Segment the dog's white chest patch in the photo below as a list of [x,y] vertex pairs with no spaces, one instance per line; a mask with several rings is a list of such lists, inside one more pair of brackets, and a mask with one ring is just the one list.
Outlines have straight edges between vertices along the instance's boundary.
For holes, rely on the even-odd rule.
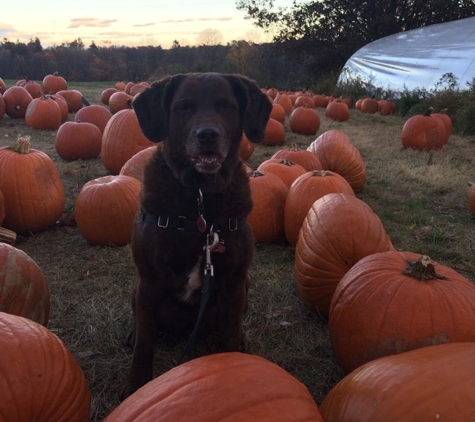
[[188,275],[188,279],[183,292],[181,299],[184,302],[190,302],[191,299],[195,290],[200,289],[203,281],[202,276],[201,264],[203,257],[199,256],[197,261],[195,265]]

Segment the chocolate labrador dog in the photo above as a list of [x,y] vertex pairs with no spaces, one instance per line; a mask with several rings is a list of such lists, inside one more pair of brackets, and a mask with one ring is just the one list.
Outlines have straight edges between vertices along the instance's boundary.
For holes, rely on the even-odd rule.
[[[133,349],[132,367],[121,395],[122,400],[152,379],[155,334],[162,331],[189,336],[199,319],[199,336],[212,331],[217,331],[220,351],[242,351],[243,340],[242,321],[247,305],[248,271],[254,248],[252,233],[246,219],[252,207],[248,177],[239,156],[240,143],[243,133],[253,142],[259,142],[264,138],[265,128],[271,109],[270,101],[254,82],[242,76],[212,73],[194,74],[175,75],[155,82],[134,100],[133,104],[141,129],[149,140],[162,143],[145,168],[140,201],[140,209],[135,222],[132,243],[132,253],[139,277],[132,296],[134,325],[128,339]],[[204,308],[203,299],[208,302]]]

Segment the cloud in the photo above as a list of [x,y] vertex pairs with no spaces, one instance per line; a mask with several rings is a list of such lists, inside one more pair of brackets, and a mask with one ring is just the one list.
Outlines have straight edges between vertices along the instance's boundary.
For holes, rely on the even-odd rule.
[[118,20],[101,20],[93,18],[74,18],[76,19],[71,19],[70,24],[68,28],[78,28],[82,26],[87,27],[107,27],[111,24],[117,21]]
[[160,22],[162,23],[181,23],[194,22],[213,21],[218,21],[223,22],[228,21],[234,19],[230,17],[222,17],[220,18],[201,18],[193,19],[173,20],[168,20]]
[[133,27],[143,27],[154,26],[157,24],[153,23],[146,23],[144,24],[134,24]]

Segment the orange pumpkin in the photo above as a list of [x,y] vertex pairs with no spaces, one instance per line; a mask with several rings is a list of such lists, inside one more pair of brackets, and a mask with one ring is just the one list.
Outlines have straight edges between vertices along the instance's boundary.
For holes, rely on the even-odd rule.
[[44,95],[42,90],[42,86],[36,82],[28,80],[27,79],[26,84],[22,85],[30,94],[33,98],[38,98]]
[[46,281],[41,270],[34,260],[27,254],[23,251],[5,243],[0,243],[0,310],[7,313],[24,317],[36,322],[46,327],[48,325],[50,310],[50,295]]
[[333,120],[341,122],[349,120],[350,114],[348,105],[341,100],[335,99],[328,104],[325,111],[325,116]]
[[3,421],[16,421],[20,422],[33,421],[58,422],[62,421],[79,422],[86,422],[90,420],[91,408],[91,395],[83,372],[71,353],[58,337],[42,325],[23,317],[0,312],[0,371],[2,378],[0,385],[0,414]]
[[5,113],[5,102],[2,95],[0,95],[0,120],[2,119]]
[[60,95],[52,94],[48,94],[47,97],[50,98],[55,101],[58,105],[60,109],[61,113],[61,121],[62,123],[66,121],[68,119],[69,113],[68,105],[65,99]]
[[286,115],[290,115],[292,111],[293,106],[292,101],[289,95],[284,93],[279,92],[275,97],[273,102],[282,106],[284,110]]
[[395,112],[396,110],[396,104],[392,101],[391,101],[383,99],[378,101],[378,110],[379,114],[384,115],[389,115]]
[[134,109],[126,109],[118,112],[110,118],[104,130],[102,141],[101,156],[102,162],[105,167],[112,175],[118,175],[122,167],[127,161],[131,157],[143,149],[156,144],[148,140],[142,132],[139,125]]
[[431,116],[432,112],[431,107],[423,114],[418,114],[411,117],[406,121],[402,129],[401,137],[403,148],[410,148],[418,150],[433,150],[440,149],[445,144],[447,139],[448,139],[445,126],[441,119]]
[[320,406],[320,412],[326,422],[352,421],[357,422],[415,422],[436,420],[471,421],[475,412],[475,402],[473,398],[473,381],[475,377],[475,342],[464,342],[429,346],[395,355],[383,357],[363,365],[348,375],[330,390]]
[[354,191],[346,180],[338,174],[327,170],[314,170],[305,173],[297,178],[290,187],[286,198],[284,210],[284,228],[286,238],[290,245],[294,246],[296,245],[300,229],[305,218],[309,210],[315,201],[327,194],[332,193],[345,193],[354,196]]
[[252,210],[247,219],[252,229],[255,241],[258,243],[268,243],[284,235],[284,209],[285,201],[288,189],[284,182],[276,175],[269,172],[264,174],[258,171],[253,171],[248,173],[253,206]]
[[367,172],[365,163],[361,155],[351,142],[348,136],[343,132],[336,130],[329,130],[320,135],[316,140],[311,143],[307,149],[315,154],[319,159],[322,165],[323,169],[333,171],[343,176],[349,183],[356,192],[361,190],[366,181]]
[[365,363],[377,358],[435,344],[464,341],[475,342],[475,285],[453,269],[439,264],[426,256],[410,252],[389,251],[364,257],[347,272],[336,288],[330,308],[329,331],[333,349],[345,372],[350,372]]
[[76,199],[75,206],[75,218],[78,229],[82,236],[92,245],[121,246],[129,243],[131,239],[134,219],[139,207],[139,194],[141,187],[141,182],[135,178],[123,175],[109,175],[94,179],[86,183],[82,188]]
[[157,148],[161,148],[161,142],[160,144],[148,147],[138,152],[134,155],[125,163],[121,169],[119,174],[128,176],[133,177],[142,182],[143,180],[143,174],[145,165],[146,165],[151,157],[155,152]]
[[74,121],[77,122],[79,121],[84,122],[91,123],[98,127],[102,134],[104,130],[107,123],[112,116],[111,112],[106,107],[99,105],[89,105],[84,107],[83,107],[77,111],[74,117]]
[[67,90],[67,81],[63,77],[58,74],[58,72],[54,72],[53,74],[49,74],[44,77],[42,82],[43,92],[46,94],[54,94],[62,90]]
[[438,113],[432,113],[431,116],[439,119],[443,122],[445,129],[446,135],[442,143],[443,144],[447,143],[448,140],[451,134],[453,125],[451,117],[446,113],[446,110],[442,110]]
[[292,132],[303,135],[315,135],[320,127],[320,118],[318,112],[314,108],[302,107],[296,107],[292,112],[289,119],[289,125]]
[[361,103],[360,111],[363,113],[376,114],[374,113],[378,112],[379,107],[378,100],[375,100],[377,99],[370,97],[372,98],[364,98]]
[[2,226],[4,218],[5,218],[5,208],[4,197],[0,189],[0,227]]
[[41,151],[29,148],[30,144],[30,137],[20,137],[11,147],[0,147],[0,189],[4,195],[6,214],[4,222],[5,227],[18,233],[25,234],[38,232],[54,225],[63,212],[65,201],[65,195],[60,176],[51,158]]
[[122,91],[117,91],[119,92],[112,93],[108,101],[109,108],[112,114],[114,114],[121,110],[128,109],[132,109],[132,104],[133,96]]
[[235,352],[209,355],[192,360],[174,368],[153,380],[124,401],[103,422],[124,422],[129,421],[142,422],[154,420],[158,414],[164,421],[181,421],[192,420],[196,422],[222,421],[226,420],[233,421],[260,422],[265,421],[324,422],[308,388],[282,368],[260,356]]
[[2,94],[5,92],[7,88],[5,83],[1,77],[0,80],[0,94],[4,95]]
[[303,167],[287,159],[275,159],[271,158],[264,161],[258,166],[257,171],[262,173],[266,173],[270,172],[278,176],[285,184],[289,189],[295,179],[307,172]]
[[29,104],[33,99],[27,90],[23,87],[14,85],[16,86],[12,86],[5,91],[3,95],[3,99],[5,104],[5,112],[9,117],[14,118],[24,118],[26,113],[27,108]]
[[55,141],[55,147],[56,151],[61,158],[65,160],[91,159],[96,158],[100,155],[102,146],[102,134],[99,128],[95,124],[84,122],[73,122],[69,121],[62,124],[56,134]]
[[326,108],[328,104],[331,100],[332,98],[328,96],[324,95],[317,94],[313,96],[314,103],[316,108]]
[[306,150],[301,150],[295,143],[289,148],[276,151],[271,157],[273,159],[286,159],[291,161],[302,166],[306,171],[317,170],[323,170],[322,166],[317,156],[310,151]]
[[74,113],[81,109],[84,105],[83,96],[81,92],[77,90],[59,90],[56,94],[62,96],[66,101],[68,108],[69,113]]
[[120,91],[124,91],[126,86],[126,84],[122,81],[118,81],[115,86],[116,89]]
[[112,88],[106,88],[106,89],[102,91],[100,99],[103,104],[108,106],[111,95],[119,91],[118,89],[114,88],[110,87]]
[[380,219],[366,203],[352,195],[341,193],[330,193],[315,201],[308,212],[300,230],[296,246],[294,268],[298,290],[304,302],[311,308],[323,316],[328,317],[332,296],[339,281],[354,264],[364,257],[375,253],[394,249]]
[[279,145],[285,143],[285,130],[284,125],[280,122],[270,117],[266,125],[265,132],[265,136],[263,142],[262,140],[262,145],[269,146]]
[[34,129],[41,130],[55,130],[60,127],[62,120],[62,115],[60,107],[56,101],[46,95],[38,98],[34,98],[28,105],[25,115],[25,121],[26,125]]
[[300,107],[315,108],[315,102],[311,96],[305,95],[301,95],[296,98],[294,105],[295,108]]
[[270,117],[278,121],[283,124],[285,124],[286,115],[285,112],[284,108],[279,104],[278,103],[274,103],[271,110]]

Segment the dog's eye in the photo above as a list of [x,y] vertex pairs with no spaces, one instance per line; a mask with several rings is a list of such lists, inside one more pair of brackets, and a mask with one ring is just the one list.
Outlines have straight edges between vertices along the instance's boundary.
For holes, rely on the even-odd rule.
[[227,110],[237,110],[238,108],[236,104],[226,99],[221,99],[223,100],[219,100],[216,104],[218,109]]
[[182,101],[176,103],[173,108],[175,111],[182,112],[189,112],[194,110],[194,103],[190,101]]

